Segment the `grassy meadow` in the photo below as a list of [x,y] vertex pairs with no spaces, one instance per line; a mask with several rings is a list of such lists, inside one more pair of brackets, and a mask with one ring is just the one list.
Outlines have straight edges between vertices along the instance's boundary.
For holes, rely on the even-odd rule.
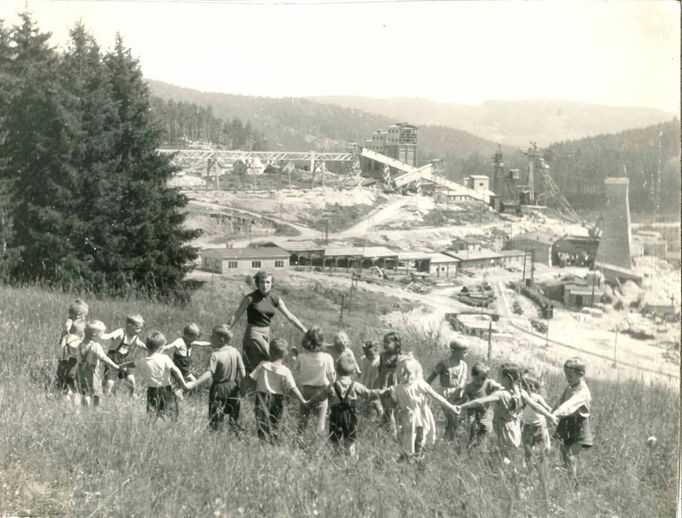
[[[478,452],[467,453],[441,440],[428,451],[424,465],[397,463],[398,447],[370,416],[361,418],[357,461],[337,456],[326,444],[309,437],[299,440],[294,435],[295,405],[288,406],[283,443],[275,448],[257,441],[251,403],[245,400],[242,407],[244,433],[239,438],[229,432],[214,435],[206,430],[206,391],[192,395],[182,402],[179,423],[146,422],[143,398],[131,400],[121,394],[105,400],[99,409],[74,409],[48,388],[56,366],[58,330],[75,295],[30,288],[4,288],[0,308],[0,332],[4,339],[0,351],[0,515],[135,516],[422,516],[512,517],[519,516],[659,517],[674,515],[678,450],[679,394],[661,386],[632,381],[616,384],[592,379],[586,378],[593,395],[594,448],[580,457],[579,487],[576,491],[559,465],[558,448],[550,454],[549,509],[545,507],[537,475],[498,466]],[[140,300],[88,299],[91,317],[103,320],[110,330],[122,326],[127,313],[140,312],[146,320],[145,330],[160,329],[173,340],[188,321],[196,321],[207,336],[212,325],[226,321],[249,288],[242,280],[208,282],[197,292],[192,302],[181,308]],[[317,284],[304,291],[281,283],[274,287],[305,325],[322,324],[328,341],[339,328],[339,295]],[[356,345],[365,338],[380,338],[386,330],[377,317],[407,305],[403,301],[360,293],[354,294],[352,315],[344,315],[344,326]],[[427,372],[447,351],[438,336],[426,336],[407,329],[404,335],[405,350],[414,350]],[[301,335],[280,315],[276,317],[272,333],[297,343]],[[566,384],[559,375],[545,374],[548,401],[554,404]],[[194,359],[197,374],[206,364],[206,352],[199,352]],[[652,434],[659,438],[656,448],[646,448],[645,439]],[[433,408],[442,435],[444,418],[440,409]],[[235,345],[240,346],[244,321],[235,330]],[[470,367],[478,358],[472,353],[467,358]]]

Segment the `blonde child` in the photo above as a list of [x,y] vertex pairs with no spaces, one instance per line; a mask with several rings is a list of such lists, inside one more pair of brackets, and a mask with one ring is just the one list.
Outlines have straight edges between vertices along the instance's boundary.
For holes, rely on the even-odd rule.
[[[379,359],[378,376],[374,388],[385,389],[392,387],[397,383],[397,370],[398,360],[401,355],[402,341],[399,333],[392,331],[385,334],[383,340],[383,350],[380,354]],[[386,396],[382,396],[383,417],[384,423],[389,429],[395,439],[397,433],[395,415],[395,404],[392,398]]]
[[[210,342],[197,340],[201,337],[201,331],[199,327],[196,323],[189,323],[184,327],[182,336],[171,342],[163,346],[160,351],[168,354],[172,354],[172,360],[175,366],[178,368],[186,382],[194,381],[196,379],[191,371],[192,356],[191,356],[193,347],[210,346]],[[177,398],[183,400],[182,389],[178,389],[175,393]]]
[[[360,365],[361,373],[359,379],[360,383],[369,388],[375,387],[379,372],[379,346],[377,342],[369,340],[364,343],[363,348],[364,355],[360,358]],[[379,417],[383,414],[382,406],[379,400],[374,399],[369,402],[370,410],[374,411]]]
[[564,365],[564,374],[568,384],[562,395],[558,407],[553,411],[553,416],[558,419],[558,425],[554,436],[562,442],[560,448],[564,465],[575,480],[577,473],[576,456],[584,449],[592,448],[593,438],[590,422],[591,394],[583,378],[586,372],[586,364],[581,358],[575,357],[567,360]]
[[283,413],[286,394],[291,393],[303,404],[307,403],[296,385],[291,371],[283,364],[288,352],[288,344],[285,339],[277,338],[271,341],[269,346],[271,361],[262,361],[249,376],[256,382],[256,394],[255,415],[259,439],[274,441],[278,440],[279,427]]
[[[106,340],[110,341],[110,345],[107,354],[112,361],[118,364],[125,363],[129,365],[134,361],[137,350],[146,350],[146,347],[140,338],[140,334],[144,325],[144,320],[140,314],[131,314],[126,319],[125,327],[117,329],[110,333],[102,335],[102,340]],[[104,376],[105,380],[105,386],[104,391],[107,396],[112,394],[116,379],[121,379],[125,380],[127,385],[130,397],[134,395],[135,387],[135,376],[124,368],[115,373],[109,369],[105,368]]]
[[[309,399],[321,389],[325,388],[335,381],[336,377],[333,358],[327,353],[323,351],[324,343],[323,330],[318,326],[313,326],[305,332],[301,342],[302,348],[298,356],[296,368],[294,375],[298,387],[304,399]],[[325,399],[312,405],[300,405],[299,434],[305,430],[310,415],[312,414],[315,421],[315,431],[321,435],[325,433],[325,422],[328,405],[327,400]]]
[[436,430],[434,418],[430,409],[427,396],[429,396],[454,413],[458,412],[457,408],[451,404],[442,396],[435,391],[423,378],[423,372],[420,364],[413,356],[409,355],[396,362],[398,383],[385,390],[397,405],[397,417],[400,425],[399,432],[399,440],[402,453],[400,459],[405,460],[421,455],[424,447],[434,443]]
[[348,357],[351,359],[354,366],[354,374],[359,376],[361,372],[360,368],[356,361],[354,353],[350,347],[351,343],[349,337],[345,331],[341,330],[336,333],[333,340],[333,344],[326,348],[326,352],[332,356],[335,366],[341,357]]
[[91,404],[98,407],[102,393],[102,381],[100,373],[100,363],[102,362],[113,370],[118,370],[119,366],[108,357],[100,343],[102,336],[106,330],[106,326],[100,321],[94,320],[86,323],[83,340],[77,347],[77,385],[79,394],[82,398],[83,403],[87,406]]
[[230,427],[235,431],[239,431],[240,397],[240,382],[246,375],[245,367],[241,355],[237,349],[230,345],[234,334],[228,326],[223,324],[215,326],[212,331],[210,342],[213,349],[209,362],[209,367],[197,380],[188,382],[186,388],[190,390],[210,380],[211,386],[209,391],[208,406],[209,425],[211,430],[218,431],[223,429],[225,416],[227,416]]
[[308,403],[310,405],[324,399],[328,400],[330,405],[329,440],[338,448],[342,448],[345,453],[352,457],[356,457],[355,443],[357,432],[357,415],[356,402],[359,396],[371,400],[377,400],[383,391],[379,389],[369,389],[361,383],[355,381],[351,378],[356,371],[356,363],[351,356],[341,356],[337,362],[337,379],[312,397]]
[[62,339],[62,350],[58,364],[57,373],[57,388],[64,391],[67,399],[70,399],[71,395],[76,394],[76,381],[77,349],[84,336],[86,320],[78,319],[73,321],[68,334]]
[[[498,390],[502,390],[503,386],[488,377],[489,373],[489,368],[484,364],[479,362],[474,364],[471,370],[471,381],[466,383],[462,392],[462,397],[456,402],[459,404],[479,399],[490,395]],[[479,446],[485,448],[493,428],[493,409],[490,403],[467,410],[467,419],[469,423],[469,447]]]
[[[452,402],[456,401],[459,398],[466,382],[468,366],[463,359],[466,354],[468,347],[459,340],[454,339],[449,343],[450,355],[446,358],[438,362],[431,373],[426,380],[430,385],[437,377],[447,399]],[[454,440],[460,417],[446,409],[445,410],[446,424],[445,435],[448,440]]]
[[513,452],[521,446],[521,430],[519,424],[519,416],[525,403],[554,422],[556,421],[552,414],[531,400],[525,391],[520,390],[517,384],[521,378],[521,369],[518,365],[511,363],[505,363],[500,366],[500,377],[503,388],[488,396],[473,400],[458,406],[459,411],[471,408],[479,408],[494,402],[493,426],[497,439],[498,450],[505,463],[509,463],[513,456]]
[[[526,405],[521,413],[522,437],[526,466],[532,470],[535,447],[538,446],[540,459],[544,464],[545,453],[549,451],[551,447],[549,433],[545,416],[534,410],[530,405]],[[534,402],[543,407],[547,411],[551,413],[552,409],[546,402],[539,392],[541,387],[539,380],[527,373],[522,376],[521,385],[528,395]]]
[[86,320],[89,313],[89,308],[87,303],[78,297],[69,305],[68,312],[68,317],[61,327],[60,344],[62,348],[64,344],[63,342],[65,337],[68,336],[71,331],[72,324],[77,320]]
[[134,366],[147,390],[147,402],[146,409],[148,414],[156,418],[170,417],[173,421],[177,419],[179,410],[176,396],[171,383],[171,377],[174,377],[180,386],[187,388],[186,384],[181,372],[167,355],[162,354],[161,350],[166,343],[166,337],[159,331],[151,331],[146,341],[147,356],[134,361]]

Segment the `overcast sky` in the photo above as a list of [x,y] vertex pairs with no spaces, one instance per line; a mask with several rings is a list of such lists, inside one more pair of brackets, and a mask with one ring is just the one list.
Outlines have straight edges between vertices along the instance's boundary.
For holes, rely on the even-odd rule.
[[140,61],[146,77],[201,90],[264,96],[352,95],[379,97],[417,97],[474,104],[487,100],[556,99],[615,105],[656,107],[677,114],[680,106],[680,4],[676,1],[650,0],[646,1],[458,2],[361,1],[341,2],[296,0],[275,2],[259,1],[92,1],[0,0],[0,17],[12,26],[26,4],[42,30],[52,32],[55,46],[66,43],[69,29],[80,18],[103,48],[110,48],[117,30]]

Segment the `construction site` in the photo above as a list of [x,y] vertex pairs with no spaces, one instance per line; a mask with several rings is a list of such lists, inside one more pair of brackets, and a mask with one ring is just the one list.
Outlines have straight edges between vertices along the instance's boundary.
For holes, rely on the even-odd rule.
[[172,181],[190,197],[188,224],[204,232],[195,243],[201,250],[195,276],[243,276],[264,268],[303,286],[315,280],[339,292],[339,317],[351,309],[353,290],[377,291],[410,300],[419,306],[411,313],[394,312],[381,317],[390,325],[419,327],[447,335],[466,335],[471,343],[501,356],[523,357],[540,368],[556,366],[554,360],[572,350],[591,356],[602,376],[643,375],[661,381],[679,382],[680,314],[679,225],[633,225],[630,219],[627,178],[607,178],[603,186],[608,204],[594,221],[585,221],[571,206],[551,176],[551,168],[534,142],[523,151],[527,158],[527,170],[507,169],[500,149],[491,158],[488,171],[470,171],[461,184],[444,177],[441,161],[419,163],[418,127],[404,122],[374,132],[362,144],[354,144],[345,152],[244,151],[215,149],[199,145],[189,149],[165,150],[182,170]]

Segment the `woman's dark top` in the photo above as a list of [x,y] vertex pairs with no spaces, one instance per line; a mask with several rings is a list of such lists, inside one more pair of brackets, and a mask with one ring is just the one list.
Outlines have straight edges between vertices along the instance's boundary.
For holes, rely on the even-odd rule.
[[250,326],[261,327],[269,327],[271,320],[275,314],[275,310],[278,306],[280,300],[278,296],[270,292],[264,296],[258,289],[247,295],[251,301],[247,308],[247,321]]

